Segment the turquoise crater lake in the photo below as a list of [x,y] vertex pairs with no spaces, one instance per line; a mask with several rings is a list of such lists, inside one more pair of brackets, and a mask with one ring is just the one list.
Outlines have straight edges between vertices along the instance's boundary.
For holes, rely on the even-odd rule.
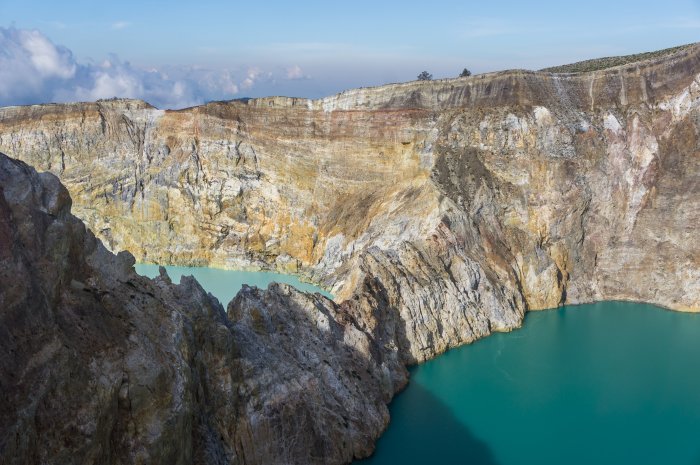
[[[289,284],[300,290],[307,292],[318,292],[327,297],[332,298],[331,294],[317,286],[301,281],[296,276],[270,272],[262,272],[230,270],[202,267],[164,266],[173,283],[179,283],[182,275],[193,275],[206,291],[214,295],[222,304],[225,308],[241,288],[245,284],[265,289],[272,282],[279,282]],[[159,265],[151,264],[135,264],[136,273],[152,278],[159,275]]]
[[[522,328],[511,333],[495,335],[451,351],[431,361],[412,368],[410,385],[390,404],[392,423],[378,442],[375,455],[355,465],[434,464],[515,465],[665,464],[700,465],[700,315],[668,311],[647,304],[607,302],[529,313]],[[272,281],[285,282],[305,291],[328,293],[293,276],[274,273],[166,266],[173,281],[178,283],[181,275],[192,275],[226,306],[244,283],[264,288]],[[158,275],[158,265],[136,265],[137,272],[152,277]]]
[[411,380],[406,390],[397,396],[390,406],[392,418],[388,429],[379,441],[373,458],[355,463],[360,465],[417,464],[478,464],[483,465],[700,464],[700,315],[671,312],[646,304],[604,302],[527,314],[523,328],[508,334],[497,334],[447,353],[411,370]]

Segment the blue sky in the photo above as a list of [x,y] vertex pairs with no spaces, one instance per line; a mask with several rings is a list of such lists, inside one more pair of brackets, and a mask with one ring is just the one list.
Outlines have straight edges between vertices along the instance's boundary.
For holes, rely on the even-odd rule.
[[[595,0],[575,2],[547,1],[378,1],[355,0],[351,2],[310,1],[302,2],[175,1],[121,0],[117,2],[24,0],[0,0],[0,105],[99,98],[110,95],[140,97],[164,107],[186,106],[207,100],[268,95],[319,97],[349,88],[410,80],[425,68],[437,78],[454,76],[466,66],[476,73],[512,68],[533,69],[590,58],[658,49],[700,40],[700,0],[672,0],[655,2]],[[24,77],[34,69],[39,76]]]

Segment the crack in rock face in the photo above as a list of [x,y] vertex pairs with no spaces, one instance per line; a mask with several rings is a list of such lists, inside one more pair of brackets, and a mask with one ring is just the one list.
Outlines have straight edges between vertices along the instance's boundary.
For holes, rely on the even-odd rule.
[[[664,56],[591,73],[563,74],[511,71],[454,80],[410,83],[350,91],[321,100],[271,98],[210,104],[182,111],[161,111],[133,99],[0,109],[0,149],[21,161],[0,157],[0,253],[2,257],[0,382],[2,387],[0,453],[6,463],[344,463],[369,454],[388,421],[387,401],[407,383],[406,367],[494,332],[517,329],[527,311],[599,300],[636,300],[685,311],[700,311],[700,247],[695,230],[700,221],[700,46],[694,45]],[[335,302],[276,284],[265,290],[244,288],[225,310],[191,278],[173,285],[165,272],[152,282],[133,273],[134,259],[171,264],[263,269],[297,273],[333,291]],[[51,173],[38,174],[22,162]]]

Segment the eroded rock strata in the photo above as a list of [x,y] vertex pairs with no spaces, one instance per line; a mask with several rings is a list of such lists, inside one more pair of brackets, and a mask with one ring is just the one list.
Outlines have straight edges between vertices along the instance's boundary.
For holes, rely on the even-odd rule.
[[[695,237],[700,213],[698,130],[700,125],[700,45],[650,60],[580,75],[511,71],[444,81],[411,83],[354,90],[321,100],[274,98],[215,103],[180,111],[160,111],[140,101],[122,100],[0,109],[0,149],[62,179],[74,198],[76,213],[111,250],[129,249],[140,261],[293,271],[323,284],[336,294],[336,303],[276,286],[267,291],[243,290],[227,313],[211,312],[229,333],[206,327],[195,344],[215,344],[200,357],[213,380],[205,417],[215,432],[226,418],[237,423],[204,449],[248,463],[269,463],[277,458],[324,463],[313,451],[323,451],[325,463],[340,463],[367,452],[386,419],[384,403],[405,381],[404,364],[422,361],[460,344],[520,325],[525,311],[603,299],[641,300],[679,310],[700,310],[700,244]],[[300,413],[306,426],[297,441],[288,442],[287,420]],[[228,369],[242,383],[233,402],[220,378]],[[311,366],[319,367],[312,377],[302,374]],[[313,411],[319,400],[329,411]],[[325,442],[329,434],[346,441]],[[157,286],[171,289],[163,277]],[[261,367],[275,366],[274,376]],[[299,352],[289,340],[306,347]]]
[[407,379],[403,361],[398,355],[391,321],[375,321],[377,291],[369,282],[356,300],[339,306],[321,296],[302,293],[286,285],[272,285],[266,291],[246,287],[228,307],[228,312],[191,277],[173,285],[164,271],[153,281],[135,274],[130,253],[111,254],[70,212],[70,194],[51,173],[38,173],[23,163],[0,154],[0,453],[1,464],[290,464],[340,464],[371,453],[374,441],[389,422],[386,404]]

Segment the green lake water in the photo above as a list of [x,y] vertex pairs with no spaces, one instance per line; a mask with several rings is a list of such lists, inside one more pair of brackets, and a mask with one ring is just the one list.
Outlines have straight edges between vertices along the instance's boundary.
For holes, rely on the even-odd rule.
[[[310,283],[301,282],[296,276],[269,272],[261,272],[226,270],[204,267],[165,266],[169,276],[174,283],[179,283],[182,275],[193,275],[204,289],[216,296],[225,308],[241,288],[245,284],[265,289],[272,282],[280,282],[292,285],[300,290],[308,292],[318,292],[327,297],[333,298],[328,292]],[[153,278],[159,275],[159,265],[149,264],[135,264],[136,273]]]
[[[671,312],[646,304],[605,302],[527,314],[524,327],[511,333],[497,334],[447,353],[431,361],[412,368],[410,384],[391,402],[391,425],[379,441],[374,456],[354,465],[466,464],[483,465],[580,465],[624,464],[700,465],[700,315]],[[167,267],[168,272],[175,283],[184,274],[194,275],[206,290],[213,293],[225,306],[244,283],[264,288],[272,281],[286,282],[304,290],[330,294],[293,276],[273,273],[230,271],[207,268]],[[157,265],[136,265],[138,272],[151,277],[159,274]]]
[[527,314],[523,328],[508,334],[497,334],[447,353],[434,360],[413,368],[409,385],[391,404],[391,424],[378,444],[374,456],[355,465],[425,464],[539,465],[662,464],[700,465],[700,315],[671,312],[645,304],[606,302]]

